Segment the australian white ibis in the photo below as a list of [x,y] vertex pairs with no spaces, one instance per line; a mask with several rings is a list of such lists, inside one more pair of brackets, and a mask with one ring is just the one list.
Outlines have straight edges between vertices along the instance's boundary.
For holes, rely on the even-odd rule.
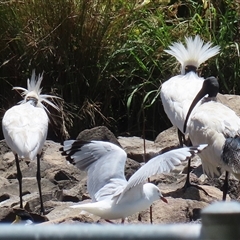
[[38,185],[40,199],[41,213],[44,213],[41,186],[40,158],[43,146],[47,136],[49,119],[46,111],[48,112],[47,108],[42,104],[45,103],[58,110],[60,109],[55,104],[47,99],[58,98],[58,97],[49,95],[41,94],[41,90],[40,86],[44,75],[35,76],[35,71],[32,72],[31,80],[27,79],[27,89],[20,87],[15,87],[12,89],[22,91],[21,95],[25,98],[19,104],[7,110],[2,119],[2,129],[6,142],[11,149],[15,157],[17,172],[17,177],[19,184],[20,208],[23,208],[22,193],[22,175],[18,159],[33,160],[37,157],[37,172],[36,176]]
[[87,171],[88,176],[87,183],[87,188],[93,202],[89,203],[82,203],[72,206],[74,208],[78,208],[99,216],[104,219],[108,220],[117,219],[122,219],[122,224],[125,218],[137,212],[147,209],[155,201],[159,199],[163,200],[164,202],[168,202],[162,195],[158,187],[151,183],[146,183],[146,181],[150,176],[166,172],[170,172],[177,165],[181,164],[181,162],[192,157],[194,155],[204,149],[208,145],[201,145],[194,147],[187,147],[173,150],[155,157],[150,160],[137,171],[131,177],[127,182],[124,172],[127,155],[123,149],[112,143],[100,141],[83,142],[79,140],[69,140],[64,142],[63,155],[67,155],[67,159],[82,171]]
[[[240,119],[234,111],[221,103],[216,101],[216,96],[219,89],[217,78],[211,77],[204,81],[201,89],[193,101],[188,111],[184,125],[184,130],[188,131],[192,144],[206,143],[208,146],[203,152],[199,153],[202,161],[203,170],[207,175],[212,177],[220,175],[222,171],[226,171],[225,181],[223,187],[223,199],[225,201],[228,190],[228,181],[229,173],[232,173],[236,178],[240,179]],[[196,107],[197,103],[201,104]],[[207,98],[203,96],[208,95]],[[219,167],[221,171],[219,174]]]
[[[173,77],[163,83],[162,85],[160,94],[164,109],[166,113],[172,124],[178,128],[178,133],[180,145],[183,146],[184,137],[183,132],[183,125],[189,108],[194,98],[201,88],[204,78],[198,76],[196,71],[201,64],[209,59],[219,53],[220,48],[217,46],[211,47],[212,43],[209,42],[205,43],[198,35],[194,37],[196,38],[188,37],[185,38],[186,44],[186,48],[183,43],[178,42],[174,43],[169,47],[171,49],[165,51],[176,58],[181,65],[181,74]],[[186,180],[184,187],[193,186],[190,182],[189,178],[190,170],[190,159],[188,165],[188,172]],[[188,133],[188,130],[185,132]]]

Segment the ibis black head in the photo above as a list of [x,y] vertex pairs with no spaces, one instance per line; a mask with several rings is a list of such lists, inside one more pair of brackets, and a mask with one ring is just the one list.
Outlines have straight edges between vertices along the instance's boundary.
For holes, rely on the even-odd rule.
[[219,85],[218,80],[214,77],[209,77],[204,80],[201,90],[198,93],[191,104],[185,119],[183,130],[185,134],[186,130],[186,128],[189,117],[192,111],[196,105],[204,96],[208,94],[208,97],[212,98],[216,97],[219,91]]
[[197,67],[193,65],[187,65],[185,68],[185,74],[186,74],[192,71],[192,72],[196,73],[197,69]]
[[216,97],[219,91],[219,85],[218,80],[214,77],[209,77],[204,80],[202,88],[199,93],[202,91],[203,91],[204,97],[207,93],[208,95],[208,97]]

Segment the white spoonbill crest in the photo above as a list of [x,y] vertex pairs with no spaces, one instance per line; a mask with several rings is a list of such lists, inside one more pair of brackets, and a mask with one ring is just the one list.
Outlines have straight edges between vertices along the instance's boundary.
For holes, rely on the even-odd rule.
[[48,112],[50,111],[41,103],[45,103],[49,105],[59,111],[59,109],[55,104],[48,100],[48,98],[52,99],[56,98],[57,99],[61,99],[61,98],[56,96],[44,94],[41,94],[42,90],[42,88],[40,88],[42,80],[43,80],[43,73],[40,75],[36,76],[35,71],[34,69],[32,73],[31,80],[27,78],[27,89],[26,89],[22,87],[13,87],[13,90],[18,90],[22,91],[21,95],[24,99],[18,103],[23,104],[27,102],[29,98],[33,98],[37,99],[37,103],[36,106],[39,107],[43,108]]
[[183,124],[185,120],[189,107],[197,93],[201,90],[204,78],[198,76],[196,72],[197,68],[205,61],[219,53],[220,48],[217,46],[211,47],[212,43],[208,42],[205,45],[203,41],[198,35],[194,38],[191,37],[185,38],[186,42],[186,46],[179,42],[174,43],[170,46],[170,50],[164,50],[168,53],[176,58],[180,62],[181,66],[181,74],[174,76],[162,84],[161,90],[160,94],[164,109],[171,123],[179,129],[183,134]]
[[186,48],[181,42],[176,42],[171,45],[169,50],[163,50],[166,52],[171,55],[175,57],[181,65],[181,74],[185,75],[186,71],[186,67],[189,66],[193,66],[197,69],[200,65],[206,61],[219,53],[221,47],[217,46],[211,47],[213,43],[209,42],[208,42],[204,44],[204,42],[200,37],[199,35],[196,35],[195,38],[191,37],[185,37],[186,44]]
[[44,213],[44,209],[43,205],[40,180],[41,182],[40,167],[40,157],[44,143],[46,139],[48,130],[48,124],[49,120],[48,116],[46,112],[50,113],[47,109],[42,103],[46,103],[59,111],[59,108],[47,98],[60,98],[56,96],[46,95],[41,94],[41,90],[40,85],[42,81],[42,75],[36,76],[33,70],[31,80],[28,79],[27,85],[27,89],[20,87],[15,87],[12,89],[23,91],[21,95],[25,98],[21,101],[19,105],[14,106],[5,112],[2,121],[2,128],[3,132],[6,142],[11,149],[15,157],[16,164],[17,170],[17,177],[19,184],[20,208],[23,208],[22,195],[22,176],[19,163],[19,158],[30,160],[34,160],[37,156],[37,179],[39,191],[41,208],[41,212]]
[[204,149],[208,145],[202,145],[194,147],[188,147],[173,150],[157,156],[150,160],[137,171],[132,176],[127,182],[124,172],[127,155],[123,149],[114,144],[108,142],[98,141],[84,142],[80,140],[69,140],[64,142],[63,153],[71,163],[75,164],[80,170],[87,171],[87,188],[93,202],[91,203],[80,203],[71,207],[78,208],[99,216],[104,219],[108,220],[115,219],[122,219],[123,223],[125,218],[137,212],[147,209],[155,201],[159,199],[163,200],[164,202],[168,202],[162,195],[158,187],[151,183],[146,183],[148,177],[158,174],[169,172],[182,162]]

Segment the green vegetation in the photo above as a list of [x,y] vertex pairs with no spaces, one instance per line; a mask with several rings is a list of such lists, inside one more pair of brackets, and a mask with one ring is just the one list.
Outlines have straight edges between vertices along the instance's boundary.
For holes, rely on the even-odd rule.
[[171,125],[164,113],[159,96],[159,90],[162,82],[174,75],[179,73],[179,67],[174,59],[162,51],[173,41],[182,41],[184,37],[198,34],[207,41],[211,41],[221,46],[221,54],[208,62],[201,69],[203,76],[213,75],[218,76],[222,92],[240,94],[240,87],[239,78],[240,74],[239,45],[240,40],[239,29],[239,4],[234,0],[181,0],[170,1],[156,0],[137,1],[131,0],[120,0],[116,1],[102,0],[13,0],[0,2],[0,93],[2,110],[1,114],[20,99],[19,95],[11,92],[12,86],[26,86],[26,81],[34,68],[38,73],[45,71],[43,83],[44,90],[48,92],[55,92],[65,100],[64,111],[62,115],[67,129],[62,130],[59,135],[68,131],[73,138],[83,129],[99,125],[105,125],[117,134],[143,135],[143,128],[147,138],[154,139],[158,133]]

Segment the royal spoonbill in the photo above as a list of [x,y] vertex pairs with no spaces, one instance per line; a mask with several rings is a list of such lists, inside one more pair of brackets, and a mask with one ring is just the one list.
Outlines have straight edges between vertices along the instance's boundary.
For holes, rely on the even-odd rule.
[[133,214],[146,209],[155,201],[159,199],[165,202],[168,202],[163,196],[157,186],[151,183],[146,183],[146,181],[150,176],[162,173],[170,172],[176,165],[180,165],[182,161],[190,158],[197,153],[204,149],[207,145],[201,145],[193,147],[187,147],[173,150],[157,156],[151,159],[136,172],[132,175],[128,181],[126,180],[124,172],[127,155],[123,149],[114,144],[109,142],[99,141],[84,142],[80,140],[68,140],[64,142],[62,154],[67,156],[67,160],[74,164],[82,171],[87,171],[87,188],[92,200],[92,203],[82,203],[72,206],[96,215],[106,220],[121,219],[123,224],[125,218]]
[[[226,196],[228,191],[228,181],[229,173],[231,173],[238,179],[240,179],[240,119],[234,111],[221,103],[216,101],[216,97],[219,90],[219,85],[217,79],[214,77],[210,77],[204,81],[201,89],[193,101],[188,111],[184,125],[184,130],[188,131],[192,144],[207,143],[208,147],[202,151],[199,155],[202,161],[202,166],[205,173],[210,177],[219,176],[224,171],[226,172],[225,179],[222,189],[223,191],[223,200],[226,200]],[[196,107],[197,103],[201,104]],[[208,95],[207,98],[203,96]]]
[[19,104],[7,110],[2,119],[2,129],[7,144],[11,149],[15,157],[17,172],[17,177],[19,185],[20,208],[23,208],[22,193],[22,175],[18,159],[33,160],[37,157],[37,172],[36,176],[38,185],[41,209],[41,213],[44,214],[44,210],[42,196],[41,185],[40,158],[43,146],[47,136],[49,119],[47,112],[49,113],[46,107],[43,103],[47,104],[59,111],[59,108],[52,102],[47,99],[60,98],[56,96],[41,94],[42,89],[40,86],[44,75],[35,76],[35,71],[32,72],[31,80],[27,79],[27,89],[20,87],[15,87],[12,89],[22,91],[21,95],[25,98]]
[[[198,76],[197,71],[198,67],[205,61],[219,53],[220,49],[218,46],[211,47],[213,43],[209,42],[205,43],[198,35],[194,37],[196,38],[188,37],[185,38],[186,44],[186,48],[182,42],[176,42],[171,45],[169,50],[164,50],[169,54],[175,57],[181,65],[181,74],[173,77],[163,83],[161,87],[160,94],[162,103],[166,114],[170,120],[172,124],[178,128],[178,134],[180,146],[183,146],[183,142],[186,142],[183,133],[183,125],[189,108],[192,101],[201,88],[204,78]],[[188,167],[188,171],[185,185],[184,186],[185,188],[189,186],[195,186],[190,183],[190,160],[189,158]],[[188,133],[188,130],[185,132]],[[195,187],[199,188],[198,186]]]

